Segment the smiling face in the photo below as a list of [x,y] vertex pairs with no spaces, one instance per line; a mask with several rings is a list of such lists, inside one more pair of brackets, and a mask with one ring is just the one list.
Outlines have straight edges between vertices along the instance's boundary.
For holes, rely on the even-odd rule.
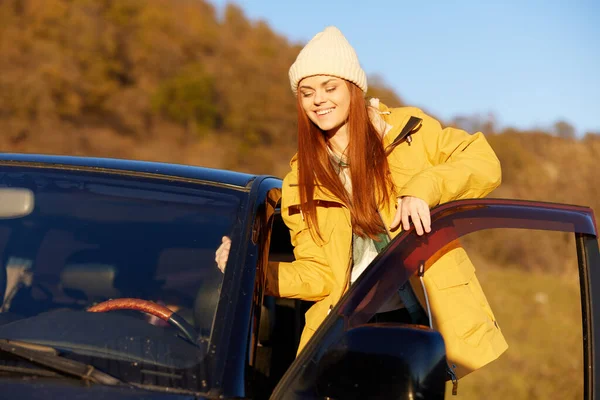
[[349,89],[345,80],[327,75],[318,75],[305,78],[299,83],[298,92],[298,96],[300,96],[302,106],[310,120],[314,123],[322,130],[329,133],[335,133],[341,128],[345,126],[348,118],[351,98]]

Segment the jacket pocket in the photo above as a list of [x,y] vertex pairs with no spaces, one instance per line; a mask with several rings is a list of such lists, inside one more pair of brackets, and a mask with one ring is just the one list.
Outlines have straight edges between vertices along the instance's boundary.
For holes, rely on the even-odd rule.
[[458,338],[465,343],[473,347],[478,347],[486,336],[493,333],[493,331],[497,328],[493,321],[483,314],[478,315],[474,315],[471,313],[463,313],[453,319],[451,322],[455,333]]
[[475,269],[463,249],[459,248],[451,251],[442,257],[426,272],[426,276],[433,282],[438,289],[442,290],[462,285],[466,285],[471,281],[475,274]]
[[437,324],[443,324],[458,317],[462,314],[470,315],[474,321],[484,321],[491,315],[487,311],[489,307],[477,280],[474,267],[463,248],[459,248],[449,252],[436,261],[425,273],[425,279],[432,310],[433,316]]

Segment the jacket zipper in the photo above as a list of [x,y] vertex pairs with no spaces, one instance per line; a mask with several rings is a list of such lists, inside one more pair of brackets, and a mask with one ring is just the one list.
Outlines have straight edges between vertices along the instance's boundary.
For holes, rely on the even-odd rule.
[[387,236],[390,241],[392,240],[391,234],[388,227],[385,222],[381,213],[379,209],[377,207],[377,212],[384,227]]
[[[346,277],[346,280],[344,284],[344,287],[340,295],[340,298],[346,293],[349,287],[352,265],[352,257],[353,251],[352,249],[353,243],[351,243],[351,247],[350,254],[348,262]],[[331,303],[327,312],[328,316],[332,310],[334,306]],[[338,301],[339,303],[339,298],[336,302],[336,305]]]

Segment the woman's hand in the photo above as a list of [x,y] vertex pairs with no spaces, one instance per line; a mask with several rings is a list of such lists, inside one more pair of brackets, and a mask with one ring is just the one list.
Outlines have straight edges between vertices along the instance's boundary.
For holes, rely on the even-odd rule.
[[222,236],[222,243],[216,251],[215,256],[215,260],[219,269],[224,273],[230,250],[231,246],[231,239],[226,236]]
[[394,218],[390,226],[390,229],[395,229],[402,221],[402,226],[405,231],[410,229],[410,220],[412,220],[418,235],[423,235],[424,232],[430,233],[431,229],[431,222],[429,206],[425,201],[419,198],[410,196],[406,196],[398,199],[398,207]]

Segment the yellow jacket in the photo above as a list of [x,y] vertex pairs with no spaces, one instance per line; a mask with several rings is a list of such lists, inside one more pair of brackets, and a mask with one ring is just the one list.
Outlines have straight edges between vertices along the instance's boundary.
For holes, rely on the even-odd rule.
[[[454,128],[442,128],[438,121],[428,116],[418,109],[409,107],[392,109],[380,104],[381,117],[392,127],[384,137],[384,146],[390,145],[407,124],[411,116],[420,119],[411,131],[411,141],[400,141],[387,158],[397,191],[394,196],[413,196],[423,199],[432,207],[452,200],[484,197],[501,183],[500,163],[483,135],[478,133],[472,135]],[[294,248],[295,262],[272,263],[267,270],[266,292],[273,296],[302,299],[316,302],[305,314],[305,326],[299,346],[300,351],[347,289],[352,261],[352,230],[349,211],[343,203],[324,188],[316,186],[314,196],[317,201],[317,216],[323,242],[318,244],[314,241],[299,209],[300,200],[298,186],[297,161],[295,156],[291,162],[292,169],[283,180],[281,213],[285,223],[289,227]],[[456,374],[460,377],[498,358],[508,347],[476,277],[474,267],[463,248],[455,242],[430,261],[424,279],[429,299],[434,326],[443,336],[449,363],[456,365]],[[388,227],[395,215],[395,203],[379,211]],[[410,279],[413,289],[423,304],[423,293],[418,280]],[[393,238],[400,233],[399,229],[392,233]]]

